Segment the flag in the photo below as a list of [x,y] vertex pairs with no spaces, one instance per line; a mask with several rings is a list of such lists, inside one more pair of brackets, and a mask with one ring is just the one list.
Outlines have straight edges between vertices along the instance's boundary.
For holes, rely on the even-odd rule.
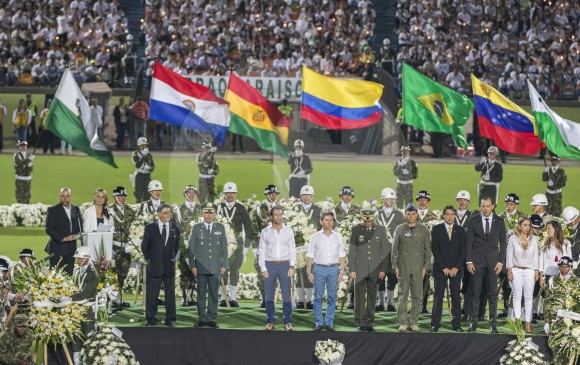
[[98,137],[97,132],[97,126],[96,122],[91,120],[91,109],[76,82],[69,69],[66,69],[63,75],[53,100],[45,123],[45,127],[60,138],[77,149],[98,160],[117,168],[112,153]]
[[272,152],[283,157],[288,157],[288,133],[291,122],[290,117],[284,115],[274,104],[269,101],[256,89],[233,73],[231,72],[225,98],[230,104],[230,116],[231,120],[229,128],[231,132],[249,137],[255,140],[262,149]]
[[534,124],[534,118],[523,109],[514,103],[491,86],[481,81],[472,75],[472,85],[476,111],[478,116],[480,134],[486,138],[492,139],[497,147],[505,151],[516,154],[530,155],[538,153],[541,143],[535,131]]
[[407,64],[403,64],[403,113],[404,123],[429,132],[438,132],[452,135],[455,144],[463,148],[467,147],[464,135],[463,127],[471,115],[473,104],[466,96],[436,82],[417,71]]
[[382,115],[382,108],[378,103],[383,91],[383,86],[377,83],[361,80],[350,80],[333,78],[321,75],[303,65],[301,118],[329,129],[351,129],[367,127],[378,122]]
[[155,61],[151,90],[149,119],[164,122],[182,127],[210,133],[217,145],[223,145],[230,121],[228,104],[225,100],[215,96],[209,88],[193,82],[181,76]]
[[529,94],[533,113],[535,118],[538,134],[540,138],[547,146],[550,151],[562,157],[573,159],[580,160],[580,124],[564,119],[551,110],[536,90],[528,80]]

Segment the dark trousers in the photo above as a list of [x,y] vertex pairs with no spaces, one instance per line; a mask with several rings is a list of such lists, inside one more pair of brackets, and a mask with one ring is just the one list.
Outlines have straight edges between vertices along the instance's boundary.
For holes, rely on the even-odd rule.
[[116,147],[117,149],[121,149],[124,147],[124,143],[125,135],[128,125],[128,123],[120,123],[120,122],[116,124],[116,131],[117,135],[116,142]]
[[373,325],[375,311],[377,298],[377,287],[378,275],[370,275],[366,277],[357,277],[355,280],[354,290],[355,296],[354,305],[355,303],[355,321],[357,326],[372,327]]
[[239,279],[239,271],[243,263],[243,244],[238,243],[238,248],[234,252],[234,253],[229,259],[229,268],[223,276],[224,284],[225,285],[237,286]]
[[163,282],[165,293],[165,308],[166,312],[165,319],[169,321],[176,321],[175,288],[175,276],[171,276],[153,277],[147,274],[147,282],[146,287],[147,291],[146,296],[146,317],[148,321],[156,322],[156,318],[158,309],[158,300],[161,284]]
[[487,287],[487,293],[489,305],[489,319],[490,325],[496,325],[497,303],[497,275],[495,271],[495,265],[475,264],[475,272],[470,280],[471,304],[471,311],[470,315],[472,316],[471,322],[476,324],[479,320],[480,296],[484,279]]
[[151,180],[151,174],[149,173],[146,174],[138,173],[135,176],[135,189],[134,194],[137,203],[141,203],[149,198],[148,185]]
[[239,145],[239,148],[242,153],[244,152],[243,136],[238,134],[232,133],[232,141],[231,139],[232,147],[232,152],[236,152],[236,145]]
[[440,272],[434,273],[434,295],[432,307],[432,313],[431,326],[438,326],[441,320],[443,303],[444,299],[444,294],[449,282],[449,288],[451,300],[452,326],[457,327],[461,325],[461,310],[460,287],[462,279],[462,271],[459,271],[455,277],[449,277]]
[[[220,274],[199,274],[197,277],[198,312],[199,321],[208,323],[213,321],[217,318],[218,304],[218,291],[220,279]],[[207,305],[205,304],[207,299]]]
[[[74,265],[74,259],[73,254],[61,255],[56,254],[49,259],[50,263],[50,267],[55,268],[53,267],[63,268],[65,272],[66,272],[71,276],[73,275]],[[74,243],[70,243],[76,248],[76,240]]]
[[303,186],[308,184],[308,179],[306,178],[302,178],[290,177],[289,180],[289,191],[290,197],[299,198],[300,198],[300,191]]
[[52,155],[53,153],[54,155],[55,145],[55,140],[56,138],[54,134],[48,130],[43,130],[43,132],[41,132],[42,138],[43,153],[46,153],[49,149]]

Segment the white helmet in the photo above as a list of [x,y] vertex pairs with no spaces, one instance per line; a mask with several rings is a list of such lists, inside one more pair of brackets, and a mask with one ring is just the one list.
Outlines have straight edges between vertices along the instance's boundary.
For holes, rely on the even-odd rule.
[[294,143],[294,147],[297,147],[304,148],[304,141],[300,139],[296,139]]
[[148,187],[148,192],[159,190],[161,190],[162,192],[163,188],[161,182],[157,180],[153,180],[149,182]]
[[224,186],[223,192],[226,193],[237,193],[238,191],[236,184],[232,182],[227,182]]
[[76,258],[88,259],[90,260],[91,258],[90,251],[89,247],[85,246],[82,246],[78,247],[73,257]]
[[537,194],[533,196],[530,205],[535,206],[547,206],[548,204],[546,195],[542,194]]
[[562,215],[563,218],[566,224],[570,224],[579,217],[580,213],[578,209],[572,206],[568,206],[563,210]]
[[301,189],[300,191],[300,195],[310,195],[314,196],[314,190],[312,186],[308,185],[304,185]]
[[470,194],[468,191],[464,190],[457,192],[456,200],[459,199],[465,199],[469,201],[471,201]]
[[139,137],[141,138],[138,138],[137,143],[138,146],[143,145],[148,145],[148,143],[147,138],[143,137]]
[[396,195],[395,191],[391,188],[384,188],[381,193],[381,199],[396,199]]
[[492,146],[488,148],[487,152],[488,154],[490,153],[497,154],[495,155],[499,154],[499,151],[497,147],[496,146]]
[[385,38],[383,41],[383,45],[385,46],[389,46],[390,44],[390,40],[389,38]]

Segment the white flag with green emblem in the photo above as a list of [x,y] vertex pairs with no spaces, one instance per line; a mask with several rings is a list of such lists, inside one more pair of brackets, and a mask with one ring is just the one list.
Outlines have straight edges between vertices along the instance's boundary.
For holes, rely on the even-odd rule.
[[112,153],[99,138],[97,132],[97,126],[96,122],[91,120],[91,112],[90,107],[70,71],[66,69],[63,75],[55,96],[52,102],[45,124],[46,128],[75,148],[113,167],[117,168]]

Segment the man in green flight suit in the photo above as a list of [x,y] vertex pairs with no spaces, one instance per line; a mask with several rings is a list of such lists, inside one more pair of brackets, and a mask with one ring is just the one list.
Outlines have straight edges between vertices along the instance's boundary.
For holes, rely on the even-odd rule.
[[113,237],[113,247],[115,263],[115,270],[117,274],[119,283],[119,301],[113,303],[113,307],[120,309],[131,306],[128,302],[123,302],[122,291],[123,286],[128,274],[131,263],[131,255],[126,251],[127,245],[131,245],[130,240],[130,228],[136,214],[131,207],[126,204],[128,193],[124,186],[118,186],[113,189],[112,194],[116,201],[109,207],[109,211],[114,220],[115,230]]
[[25,360],[32,358],[30,352],[33,340],[33,336],[28,327],[28,316],[21,314],[16,314],[14,317],[14,328],[0,334],[0,365],[25,365],[31,363]]
[[16,178],[15,183],[15,188],[16,202],[22,204],[29,204],[31,196],[31,182],[32,178],[33,162],[35,155],[26,153],[28,144],[26,141],[17,141],[17,147],[19,151],[14,154],[13,159],[13,163],[14,165]]
[[548,201],[547,214],[554,216],[560,216],[562,212],[562,190],[565,186],[567,181],[567,176],[564,169],[560,168],[560,157],[554,154],[551,158],[552,167],[545,167],[541,179],[547,183],[546,192],[546,196]]

